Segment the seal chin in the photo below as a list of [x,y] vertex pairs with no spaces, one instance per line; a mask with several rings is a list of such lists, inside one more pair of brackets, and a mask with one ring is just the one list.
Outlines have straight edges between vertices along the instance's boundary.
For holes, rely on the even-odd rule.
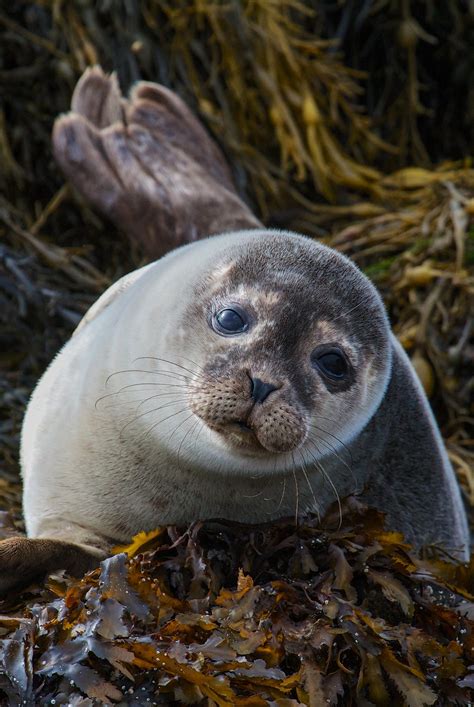
[[229,423],[222,427],[218,432],[232,448],[248,456],[265,456],[290,452],[297,448],[301,445],[302,439],[299,435],[291,438],[278,438],[268,435],[267,431],[251,425],[250,421],[238,420]]

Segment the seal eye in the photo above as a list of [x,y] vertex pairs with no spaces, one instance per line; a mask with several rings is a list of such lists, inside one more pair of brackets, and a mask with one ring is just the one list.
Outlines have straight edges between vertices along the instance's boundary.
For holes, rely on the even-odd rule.
[[217,332],[223,335],[234,335],[244,332],[248,327],[248,320],[243,310],[235,308],[226,308],[219,311],[214,318],[214,327]]
[[337,349],[331,349],[320,353],[313,357],[313,361],[322,373],[333,380],[341,380],[348,374],[348,364],[342,352]]

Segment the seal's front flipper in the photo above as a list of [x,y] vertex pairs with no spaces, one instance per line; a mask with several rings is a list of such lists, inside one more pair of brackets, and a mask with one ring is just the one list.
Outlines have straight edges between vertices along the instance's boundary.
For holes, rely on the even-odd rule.
[[57,119],[53,131],[53,148],[55,157],[63,172],[82,196],[123,230],[135,244],[139,245],[148,258],[155,259],[177,246],[214,234],[262,226],[236,193],[228,166],[219,148],[177,95],[168,89],[152,83],[137,83],[128,101],[121,98],[115,77],[108,77],[96,66],[82,76],[74,92],[71,112]]
[[61,540],[38,538],[13,537],[0,542],[0,598],[12,589],[24,587],[33,581],[53,571],[63,569],[75,576],[80,577],[87,571],[95,568],[106,555],[103,551],[92,547],[88,548]]

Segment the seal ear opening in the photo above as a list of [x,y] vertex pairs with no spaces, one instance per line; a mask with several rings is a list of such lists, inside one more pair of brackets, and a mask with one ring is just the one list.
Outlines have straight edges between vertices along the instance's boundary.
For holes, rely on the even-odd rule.
[[55,570],[63,569],[74,576],[80,577],[86,572],[98,566],[100,561],[106,557],[106,552],[91,547],[87,549],[79,545],[59,540],[36,538],[14,537],[0,542],[0,598],[12,589],[25,587],[33,581]]

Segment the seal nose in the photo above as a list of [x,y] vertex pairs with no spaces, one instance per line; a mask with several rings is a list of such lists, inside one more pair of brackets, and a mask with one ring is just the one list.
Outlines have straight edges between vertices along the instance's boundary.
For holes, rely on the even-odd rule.
[[264,383],[261,379],[257,378],[251,378],[252,387],[251,396],[255,402],[263,403],[270,393],[277,390],[277,386],[268,383]]

